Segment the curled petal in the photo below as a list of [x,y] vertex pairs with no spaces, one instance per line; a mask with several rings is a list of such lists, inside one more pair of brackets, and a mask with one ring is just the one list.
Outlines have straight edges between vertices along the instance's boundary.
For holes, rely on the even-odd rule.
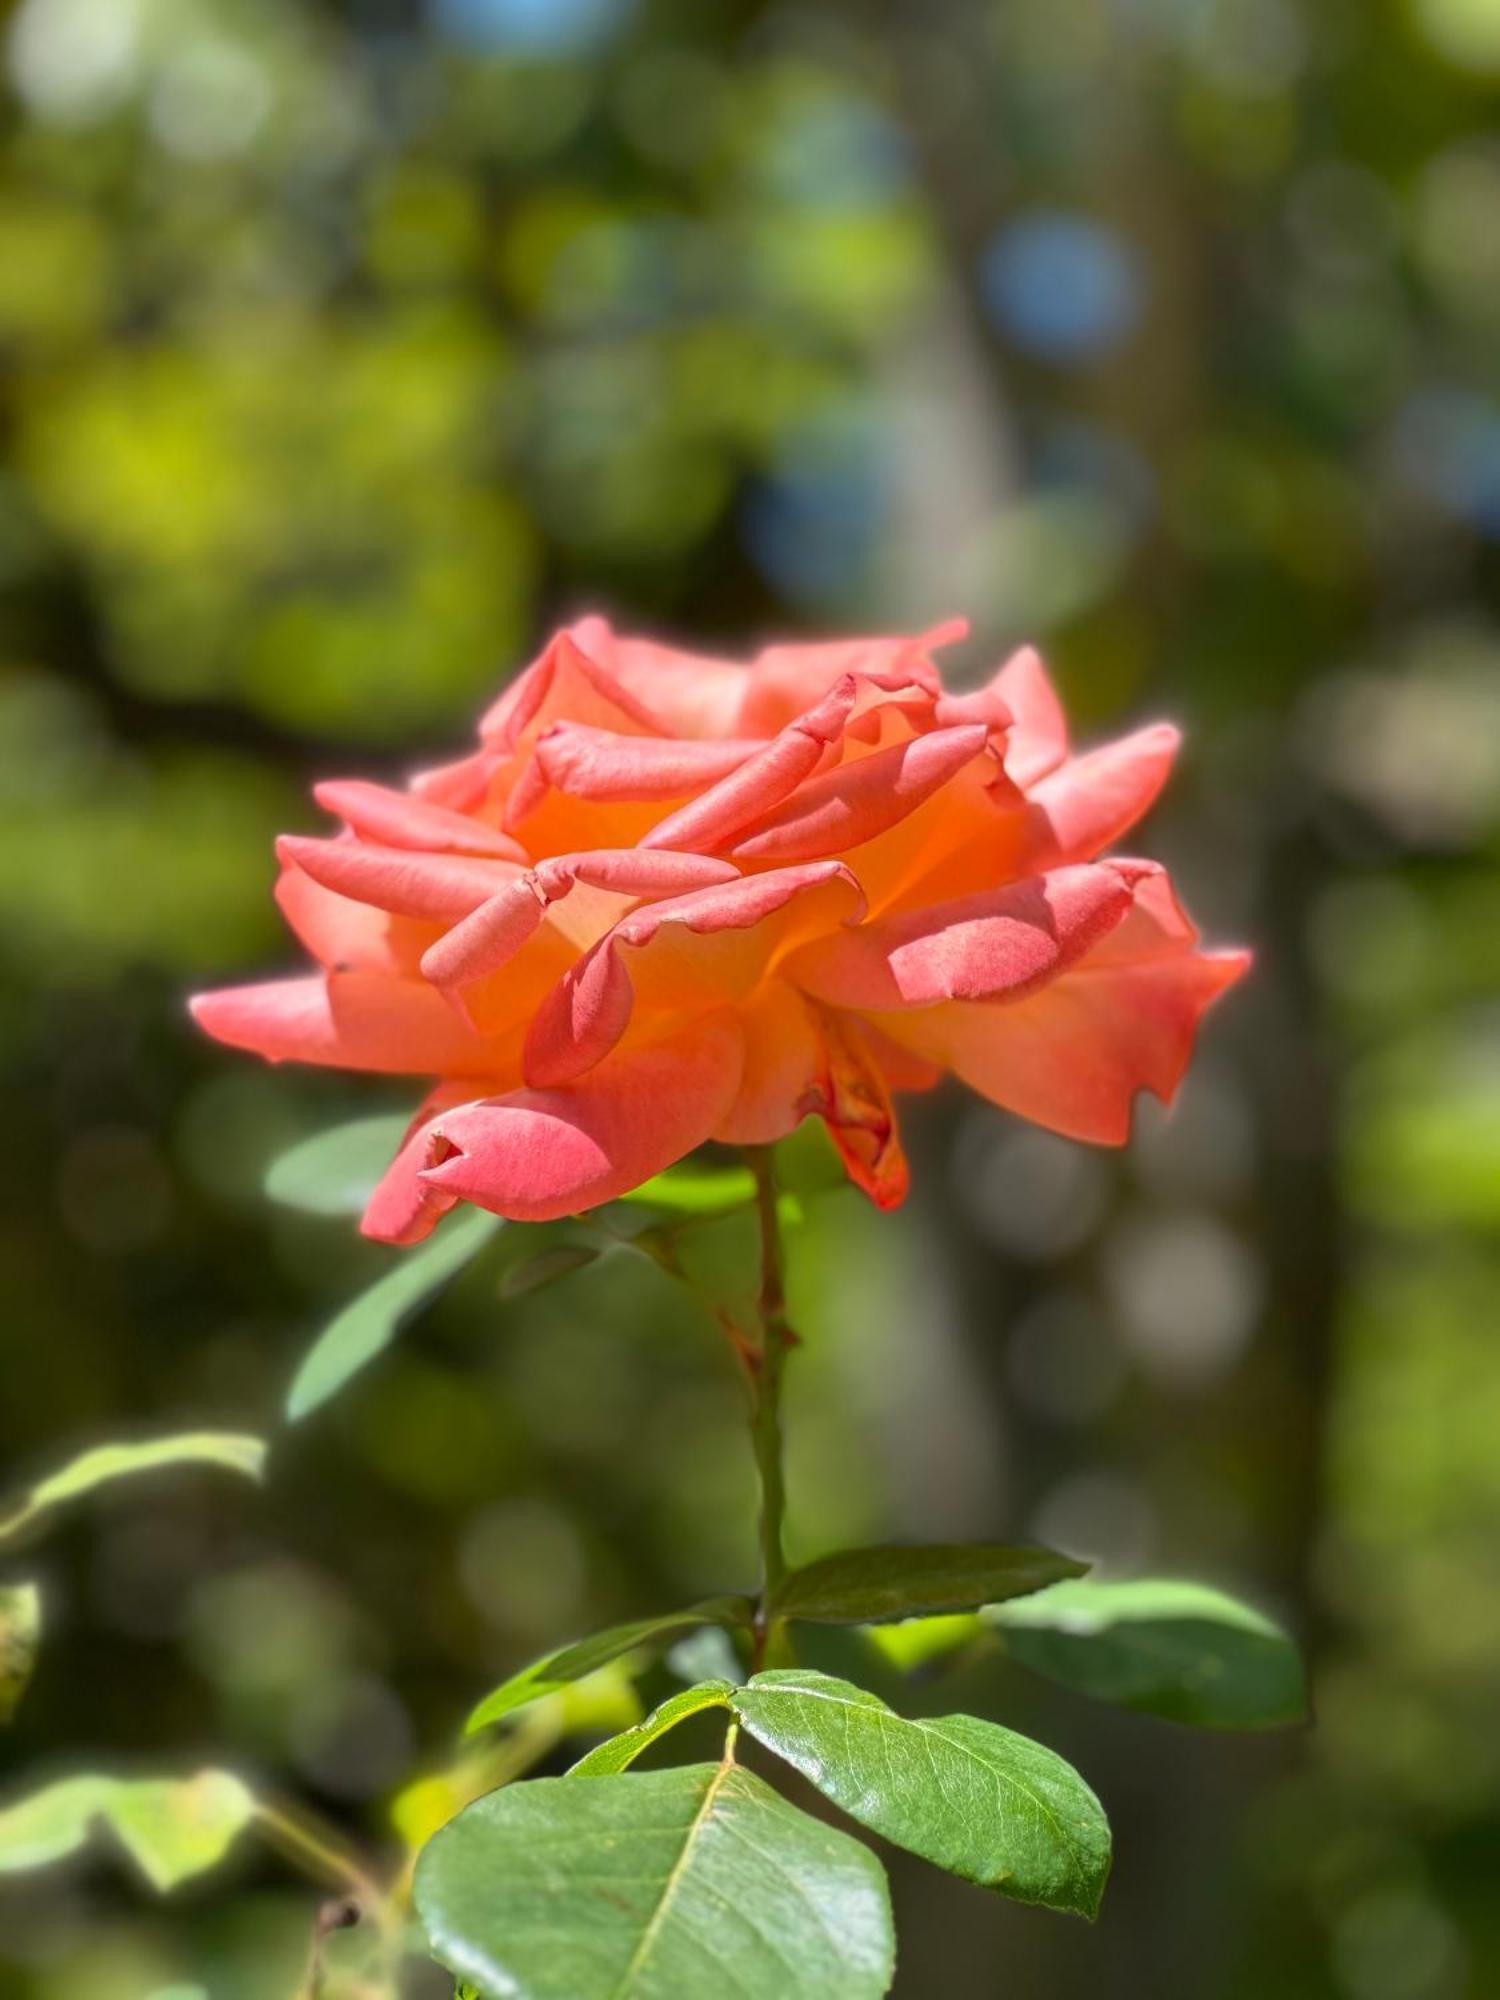
[[189,1006],[198,1025],[214,1038],[275,1062],[288,1061],[397,1074],[492,1076],[498,1067],[497,1045],[469,1029],[435,991],[421,983],[373,970],[355,970],[217,990],[194,997]]
[[589,634],[589,626],[562,629],[549,643],[538,660],[511,684],[481,720],[480,735],[486,745],[513,751],[553,721],[565,719],[613,729],[661,734],[661,726],[649,709],[626,688],[614,673],[579,642]]
[[1132,884],[1132,904],[1119,930],[1105,937],[1090,954],[1091,969],[1176,957],[1200,943],[1200,934],[1178,898],[1166,869],[1161,864],[1144,860],[1112,857],[1108,864]]
[[515,1220],[544,1221],[575,1213],[622,1195],[697,1148],[715,1129],[737,1093],[743,1060],[742,1035],[733,1015],[719,1014],[666,1041],[623,1049],[581,1082],[564,1088],[522,1090],[439,1114],[423,1129],[426,1160],[417,1175],[428,1197],[446,1204],[458,1197]]
[[982,724],[992,739],[1006,737],[1014,720],[1010,709],[992,681],[987,686],[969,693],[941,696],[934,705],[934,718],[939,727],[953,727],[974,723]]
[[721,780],[762,747],[760,740],[745,738],[711,739],[635,736],[568,723],[555,725],[536,745],[536,761],[548,783],[570,796],[597,802],[661,801],[684,797]]
[[426,950],[420,963],[423,976],[444,992],[450,992],[498,970],[508,964],[539,929],[547,907],[538,891],[533,870],[526,872],[497,891]]
[[982,724],[933,731],[819,774],[801,786],[792,796],[741,834],[728,851],[738,859],[787,863],[850,851],[897,825],[986,749],[989,734]]
[[1123,1144],[1128,1138],[1133,1097],[1144,1089],[1170,1104],[1185,1071],[1201,1014],[1249,967],[1244,953],[1203,953],[1137,967],[1076,974],[991,1020],[955,1019],[947,1026],[943,1056],[961,1079],[999,1105],[1069,1137],[1104,1144]]
[[1030,786],[1064,761],[1068,751],[1068,732],[1064,711],[1038,652],[1027,646],[1013,655],[998,671],[989,688],[1009,711],[1012,719],[1006,762],[1008,774],[1017,785]]
[[962,640],[968,633],[967,620],[948,620],[922,634],[842,640],[817,644],[778,645],[763,650],[750,667],[736,727],[744,734],[768,736],[781,730],[848,674],[874,681],[888,689],[914,684],[937,696],[942,685],[930,655],[934,649]]
[[828,1006],[877,1011],[930,1007],[942,1001],[1015,998],[1066,970],[1126,918],[1134,895],[1131,873],[1105,863],[1065,868],[945,903],[878,920],[803,948],[787,966],[787,975]]
[[1244,952],[1202,952],[1161,870],[1141,870],[1130,914],[1091,952],[1065,973],[1020,1000],[946,1003],[912,1013],[881,1015],[887,1032],[930,1060],[938,1061],[995,1103],[1069,1137],[1104,1144],[1122,1144],[1128,1136],[1133,1099],[1143,1089],[1170,1103],[1186,1068],[1200,1016],[1249,966]]
[[579,646],[608,670],[630,696],[679,736],[698,739],[722,739],[732,733],[750,671],[744,664],[614,632],[604,619],[594,616],[583,619],[572,629]]
[[642,842],[642,846],[710,849],[726,845],[735,833],[782,802],[814,771],[829,745],[841,736],[858,699],[861,687],[853,675],[842,676],[821,700],[717,784],[658,824]]
[[391,913],[433,921],[453,922],[471,912],[517,874],[519,863],[462,855],[388,847],[357,839],[325,840],[289,835],[278,838],[275,851],[285,866],[298,868],[314,881],[344,897]]
[[402,1143],[366,1206],[361,1222],[361,1232],[374,1240],[405,1245],[423,1240],[460,1197],[446,1196],[420,1182],[419,1170],[428,1163],[432,1128],[440,1113],[483,1095],[485,1086],[448,1081],[429,1093],[409,1127]]
[[550,858],[508,883],[426,951],[421,963],[422,975],[444,990],[455,990],[503,967],[536,931],[548,909],[568,895],[579,884],[623,897],[671,896],[691,889],[736,880],[739,872],[732,863],[701,855],[633,849],[599,850]]
[[767,975],[779,955],[810,932],[857,920],[863,910],[863,895],[849,871],[838,861],[824,861],[738,879],[641,908],[617,923],[562,979],[538,1009],[527,1040],[524,1062],[528,1082],[539,1085],[565,1082],[586,1072],[618,1042],[634,1015],[639,992],[662,1012],[696,1011],[746,995]]
[[1116,742],[1071,759],[1033,785],[1028,794],[1029,817],[1027,862],[1032,866],[1092,858],[1114,842],[1148,811],[1166,782],[1180,742],[1180,733],[1173,725],[1155,724]]
[[909,1191],[910,1175],[885,1074],[859,1023],[824,1011],[821,1023],[825,1063],[821,1078],[822,1100],[818,1107],[851,1180],[882,1210],[898,1207]]
[[319,783],[313,788],[316,801],[362,837],[391,846],[524,861],[526,851],[507,835],[466,814],[428,800],[362,780],[336,780]]

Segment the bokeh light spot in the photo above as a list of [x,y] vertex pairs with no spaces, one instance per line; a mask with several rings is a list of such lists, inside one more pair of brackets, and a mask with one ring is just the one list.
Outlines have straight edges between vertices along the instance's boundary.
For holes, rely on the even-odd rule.
[[1064,366],[1094,361],[1119,346],[1137,327],[1144,307],[1145,281],[1137,253],[1119,233],[1080,214],[1059,210],[1037,210],[1012,220],[997,232],[981,256],[980,283],[983,300],[996,326],[1027,353]]

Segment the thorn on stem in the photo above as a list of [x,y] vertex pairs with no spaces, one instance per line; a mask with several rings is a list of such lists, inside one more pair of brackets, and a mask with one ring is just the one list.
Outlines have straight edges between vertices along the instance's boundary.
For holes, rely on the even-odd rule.
[[347,1896],[328,1900],[320,1906],[315,1923],[315,1934],[320,1941],[336,1932],[352,1928],[360,1922],[364,1915],[363,1907],[355,1897]]

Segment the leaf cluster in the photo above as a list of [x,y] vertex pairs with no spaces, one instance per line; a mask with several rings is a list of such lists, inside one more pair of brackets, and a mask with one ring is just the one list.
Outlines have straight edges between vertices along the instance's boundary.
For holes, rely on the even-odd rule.
[[[762,2000],[861,2000],[887,1991],[895,1952],[887,1888],[873,1852],[792,1804],[739,1762],[736,1743],[751,1737],[866,1832],[971,1882],[1019,1901],[1093,1918],[1112,1860],[1107,1814],[1087,1782],[1053,1750],[995,1722],[964,1713],[911,1719],[855,1681],[799,1664],[700,1681],[672,1694],[641,1721],[590,1749],[565,1776],[506,1788],[471,1804],[428,1842],[415,1873],[415,1902],[434,1955],[478,1996],[523,1995],[528,2000],[620,2000],[728,1989]],[[871,1660],[931,1662],[978,1646],[1000,1650],[1061,1684],[1153,1715],[1215,1727],[1267,1727],[1299,1719],[1306,1702],[1295,1648],[1263,1615],[1206,1586],[1165,1581],[1095,1582],[1078,1564],[1044,1549],[983,1545],[849,1550],[790,1572],[771,1605],[788,1651],[808,1626],[854,1626]],[[750,1601],[725,1597],[614,1629],[544,1657],[494,1690],[469,1718],[471,1731],[509,1721],[533,1699],[610,1660],[653,1655],[694,1625],[718,1628],[748,1656],[753,1629]],[[632,1767],[687,1720],[717,1710],[727,1722],[721,1761],[642,1771]]]

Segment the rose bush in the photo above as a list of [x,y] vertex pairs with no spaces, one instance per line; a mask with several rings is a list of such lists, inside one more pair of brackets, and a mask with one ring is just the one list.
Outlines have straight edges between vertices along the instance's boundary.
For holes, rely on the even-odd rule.
[[623,636],[595,617],[561,631],[483,717],[478,751],[395,790],[358,780],[319,784],[315,797],[345,828],[335,838],[284,837],[277,895],[288,922],[321,967],[311,976],[211,992],[192,1004],[208,1033],[265,1057],[436,1079],[364,1217],[368,1235],[414,1242],[459,1200],[522,1220],[548,1220],[616,1197],[707,1141],[772,1142],[812,1113],[824,1119],[853,1179],[882,1206],[896,1205],[908,1186],[892,1094],[927,1088],[947,1071],[1006,1109],[1082,1141],[1123,1142],[1137,1091],[1171,1099],[1203,1011],[1246,967],[1245,953],[1205,951],[1158,865],[1102,855],[1156,799],[1174,756],[1177,731],[1160,724],[1083,755],[1071,755],[1063,713],[1036,653],[1020,651],[977,693],[946,693],[931,654],[963,626],[924,635],[769,648],[746,666]]

